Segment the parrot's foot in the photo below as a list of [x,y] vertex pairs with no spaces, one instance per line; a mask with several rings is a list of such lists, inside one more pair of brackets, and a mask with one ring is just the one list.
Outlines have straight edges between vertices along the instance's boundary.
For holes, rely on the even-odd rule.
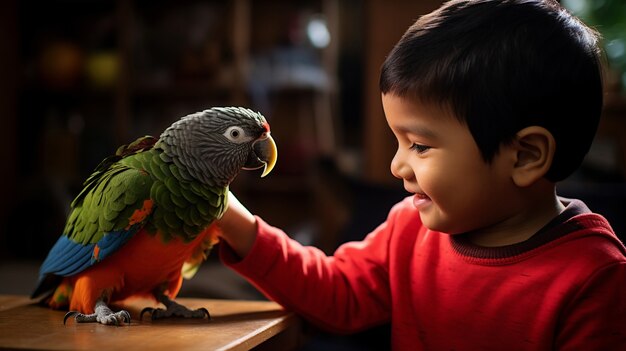
[[143,314],[149,312],[151,315],[152,320],[175,317],[190,318],[202,319],[206,317],[211,321],[211,316],[206,308],[200,308],[195,310],[191,310],[184,306],[176,302],[163,292],[163,288],[161,287],[154,290],[154,295],[157,301],[161,302],[167,309],[147,307],[142,310],[138,319],[142,320]]
[[206,308],[200,308],[195,310],[191,310],[184,306],[174,302],[165,309],[159,308],[152,308],[148,307],[143,309],[140,314],[140,320],[142,320],[143,314],[147,312],[151,314],[152,320],[175,317],[189,318],[193,318],[202,319],[206,317],[210,320],[211,318],[209,313]]
[[122,310],[115,313],[105,314],[101,314],[95,313],[86,315],[76,311],[71,311],[66,314],[64,318],[64,325],[69,317],[73,317],[77,323],[99,323],[107,325],[114,324],[119,326],[122,322],[130,324],[131,318],[129,312]]
[[64,326],[68,318],[73,317],[77,323],[99,323],[107,325],[119,325],[122,323],[131,323],[131,317],[128,311],[122,310],[118,312],[113,312],[103,301],[98,301],[96,304],[95,313],[91,314],[85,314],[75,311],[71,311],[66,314],[63,321]]

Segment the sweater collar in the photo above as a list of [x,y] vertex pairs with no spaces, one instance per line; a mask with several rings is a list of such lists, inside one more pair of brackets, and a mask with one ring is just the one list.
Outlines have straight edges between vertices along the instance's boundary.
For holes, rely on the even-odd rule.
[[522,254],[537,248],[579,229],[583,228],[582,224],[577,221],[569,220],[578,215],[591,213],[588,207],[580,200],[572,199],[558,198],[566,207],[560,214],[555,217],[529,239],[519,243],[498,247],[484,247],[471,243],[468,236],[462,234],[450,236],[450,241],[453,248],[456,252],[464,256],[482,259],[499,259],[508,258]]

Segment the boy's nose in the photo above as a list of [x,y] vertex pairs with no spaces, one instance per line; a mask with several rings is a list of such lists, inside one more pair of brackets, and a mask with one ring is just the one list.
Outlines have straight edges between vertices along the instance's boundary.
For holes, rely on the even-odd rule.
[[392,173],[396,178],[401,179],[410,179],[412,176],[412,171],[410,167],[404,161],[401,150],[398,149],[391,162],[390,168]]

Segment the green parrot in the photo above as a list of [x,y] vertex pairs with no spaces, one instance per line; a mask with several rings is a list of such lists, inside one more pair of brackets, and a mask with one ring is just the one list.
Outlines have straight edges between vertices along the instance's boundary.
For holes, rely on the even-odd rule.
[[184,278],[191,277],[217,240],[219,229],[214,222],[221,217],[227,207],[229,185],[241,169],[250,170],[263,168],[262,178],[271,172],[278,154],[267,121],[261,114],[241,107],[216,107],[180,118],[157,138],[147,136],[119,148],[115,154],[103,160],[84,184],[84,188],[73,201],[64,231],[41,266],[39,282],[31,297],[44,296],[42,302],[55,309],[70,308],[63,321],[73,316],[76,322],[93,322],[108,324],[130,323],[130,314],[126,311],[113,312],[108,304],[135,296],[152,297],[164,305],[165,309],[146,308],[140,313],[149,312],[153,319],[168,317],[211,318],[207,309],[190,310],[174,301]]

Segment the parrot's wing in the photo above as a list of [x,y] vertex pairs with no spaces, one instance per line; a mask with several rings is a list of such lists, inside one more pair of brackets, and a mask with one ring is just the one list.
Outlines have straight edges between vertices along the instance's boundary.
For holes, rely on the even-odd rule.
[[[40,270],[40,282],[33,295],[33,298],[55,287],[63,276],[70,276],[78,273],[109,256],[125,243],[139,230],[143,228],[153,210],[153,202],[150,198],[150,192],[153,181],[149,174],[142,169],[132,167],[118,161],[127,155],[121,155],[117,155],[106,159],[85,183],[85,187],[72,203],[72,209],[67,221],[64,232],[50,251]],[[133,157],[142,157],[139,152]]]
[[186,279],[191,279],[196,273],[201,265],[207,258],[214,245],[219,242],[220,228],[214,224],[205,229],[205,235],[202,235],[202,241],[196,248],[184,263],[182,269],[182,276]]

